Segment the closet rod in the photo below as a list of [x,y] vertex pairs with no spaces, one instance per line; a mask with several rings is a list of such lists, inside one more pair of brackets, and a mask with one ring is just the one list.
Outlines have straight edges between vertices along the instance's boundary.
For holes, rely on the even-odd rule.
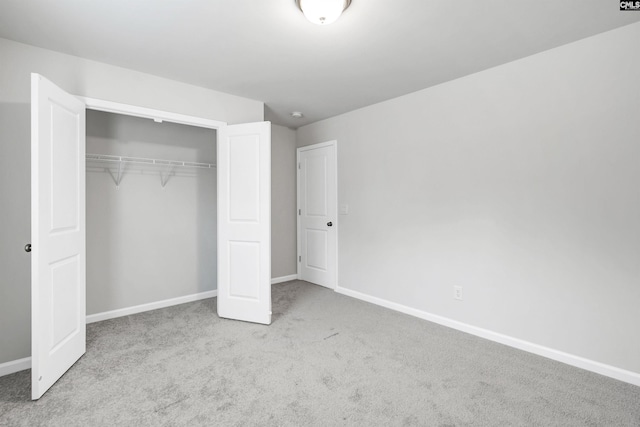
[[119,156],[87,153],[86,156],[86,160],[107,163],[127,163],[147,165],[180,167],[201,168],[208,169],[217,167],[215,164],[183,161],[144,158],[136,157]]

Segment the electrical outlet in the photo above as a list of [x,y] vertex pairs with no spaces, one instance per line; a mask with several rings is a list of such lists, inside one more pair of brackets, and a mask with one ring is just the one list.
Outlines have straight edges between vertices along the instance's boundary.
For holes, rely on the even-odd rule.
[[461,286],[455,286],[453,287],[454,295],[454,299],[459,300],[463,300],[463,287]]

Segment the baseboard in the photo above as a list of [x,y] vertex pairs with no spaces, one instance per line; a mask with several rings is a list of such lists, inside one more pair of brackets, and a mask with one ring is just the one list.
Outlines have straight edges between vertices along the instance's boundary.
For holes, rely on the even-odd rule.
[[[88,315],[86,322],[87,324],[143,312],[195,301],[203,299],[212,298],[217,296],[217,290],[213,290],[181,297],[130,307],[110,311],[91,315]],[[276,284],[297,279],[297,274],[285,276],[270,279],[272,284]]]
[[148,311],[196,301],[204,299],[216,297],[217,295],[217,290],[213,290],[200,293],[149,303],[125,308],[89,315],[85,318],[87,324],[111,319],[130,315]]
[[31,357],[24,358],[0,364],[0,377],[31,368]]
[[[86,324],[97,322],[139,313],[171,306],[186,303],[217,296],[217,290],[213,290],[191,295],[135,306],[86,316]],[[276,284],[297,279],[297,274],[285,276],[270,279],[272,284]]]
[[635,385],[640,387],[640,373],[633,372],[571,354],[509,336],[430,313],[359,292],[345,288],[337,287],[336,292],[348,296],[400,312],[467,333],[541,356],[570,365]]
[[[429,321],[486,339],[583,369],[635,385],[640,387],[640,374],[536,344],[509,336],[430,313],[342,287],[335,287],[338,293]],[[129,315],[213,297],[217,296],[217,290],[192,295],[116,310],[91,315],[86,318],[86,323],[91,323]],[[31,357],[24,358],[0,364],[0,377],[31,368]],[[290,275],[272,279],[273,284],[297,279],[297,275]]]
[[281,283],[298,279],[298,275],[296,274],[291,274],[293,275],[284,276],[273,278],[271,280],[271,284],[277,284]]

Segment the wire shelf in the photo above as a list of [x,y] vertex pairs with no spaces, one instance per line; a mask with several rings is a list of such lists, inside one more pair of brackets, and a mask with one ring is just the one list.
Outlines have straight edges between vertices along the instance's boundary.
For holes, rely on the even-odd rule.
[[[136,157],[120,156],[88,153],[86,155],[87,168],[91,167],[91,163],[104,165],[98,167],[108,172],[114,181],[118,190],[125,169],[130,165],[149,167],[160,171],[161,187],[165,187],[170,177],[176,175],[176,170],[181,169],[212,169],[216,167],[216,164],[207,163],[159,159]],[[108,167],[103,166],[108,165]]]

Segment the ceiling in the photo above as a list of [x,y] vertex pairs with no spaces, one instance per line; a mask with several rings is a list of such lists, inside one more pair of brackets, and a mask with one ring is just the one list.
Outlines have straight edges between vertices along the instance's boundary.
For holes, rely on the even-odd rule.
[[[640,21],[640,13],[621,12],[616,0],[455,0],[355,0],[337,23],[327,26],[318,26],[307,22],[293,0],[2,0],[0,7],[0,37],[132,69],[224,92],[263,101],[267,120],[293,128],[454,79],[628,24]],[[302,111],[306,117],[300,119],[290,118],[291,111]]]

